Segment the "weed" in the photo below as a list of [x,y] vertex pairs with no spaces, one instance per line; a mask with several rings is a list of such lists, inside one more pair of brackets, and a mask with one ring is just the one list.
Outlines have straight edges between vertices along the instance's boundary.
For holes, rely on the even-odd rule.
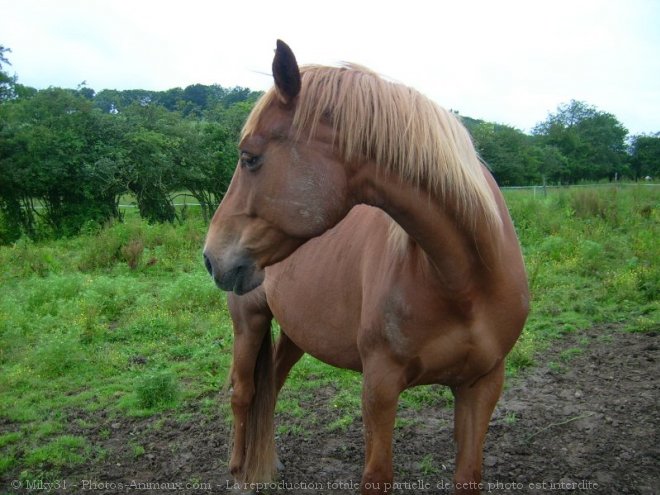
[[10,471],[16,463],[16,456],[11,452],[7,454],[0,455],[0,475]]
[[433,458],[432,454],[426,454],[420,462],[420,470],[424,476],[429,476],[434,475],[439,473],[439,469],[437,468]]
[[506,414],[504,418],[504,423],[510,426],[514,425],[518,420],[517,416],[514,410]]
[[22,238],[7,250],[10,257],[7,261],[16,275],[20,277],[28,277],[34,275],[41,277],[45,277],[54,270],[59,269],[59,264],[52,250],[49,246],[39,245],[26,238]]
[[300,397],[291,397],[291,394],[285,393],[282,397],[278,398],[276,406],[276,411],[281,413],[285,413],[288,417],[295,418],[303,418],[309,416],[309,412],[304,409],[300,404]]
[[85,361],[85,356],[76,341],[70,338],[63,337],[55,339],[39,349],[35,356],[36,368],[42,377],[47,379],[52,378],[56,378],[64,376],[83,366]]
[[580,273],[587,275],[594,275],[598,273],[602,267],[606,265],[603,258],[605,251],[604,246],[597,242],[590,240],[583,240],[577,247],[576,260],[577,268]]
[[660,326],[660,311],[656,311],[652,316],[640,316],[636,318],[626,326],[626,330],[630,332],[639,333],[643,333],[660,332]]
[[514,374],[520,371],[533,366],[534,364],[534,355],[535,347],[533,344],[533,340],[524,335],[516,344],[507,357],[507,369],[509,372]]
[[592,189],[579,189],[572,192],[570,199],[570,203],[576,216],[584,219],[598,216],[614,226],[619,222],[615,205],[617,189],[614,188],[609,191],[603,192]]
[[431,406],[449,407],[453,406],[454,398],[450,390],[446,387],[439,385],[429,385],[411,388],[406,390],[401,394],[400,403],[402,408],[409,408],[415,410],[419,410],[424,407]]
[[279,436],[286,436],[290,435],[298,437],[304,437],[309,435],[309,431],[299,424],[284,424],[276,426],[276,434]]
[[649,219],[651,216],[653,211],[653,207],[652,206],[647,204],[640,207],[639,207],[638,211],[641,216],[646,219]]
[[415,420],[413,419],[398,417],[398,415],[395,419],[395,424],[394,428],[397,429],[402,429],[411,427],[419,423]]
[[642,297],[645,302],[651,302],[658,299],[660,292],[660,269],[657,265],[652,268],[650,267],[641,267],[636,270],[636,290]]
[[562,374],[565,373],[566,369],[560,364],[555,362],[549,362],[547,366],[549,370],[553,372],[558,374]]
[[144,455],[146,451],[144,447],[138,444],[132,444],[131,446],[132,456],[136,459]]
[[159,407],[174,405],[179,395],[179,386],[175,375],[168,371],[161,371],[144,376],[137,382],[135,390],[139,406],[145,409],[153,409]]
[[135,270],[138,266],[143,254],[144,250],[144,242],[140,239],[134,239],[127,244],[121,248],[121,254],[124,259],[131,270]]
[[24,436],[19,432],[12,432],[6,434],[0,435],[0,448],[2,451],[0,454],[0,475],[2,475],[10,470],[16,464],[16,445]]
[[560,353],[560,359],[564,362],[568,362],[580,355],[584,352],[584,350],[580,348],[570,348],[565,350]]
[[550,236],[541,243],[540,251],[546,255],[549,260],[556,261],[560,261],[570,256],[572,246],[565,239],[560,236]]
[[66,466],[78,465],[84,463],[87,459],[90,453],[90,447],[86,439],[78,436],[64,435],[52,440],[43,446],[34,449],[26,455],[24,461],[27,466],[34,468],[60,468]]
[[344,390],[340,390],[334,398],[333,401],[333,407],[342,410],[359,410],[361,406],[361,401],[359,396],[356,396],[349,391]]
[[338,431],[345,432],[353,423],[355,419],[352,415],[342,415],[341,417],[333,421],[327,425],[327,430],[331,432]]
[[83,252],[81,254],[78,266],[81,271],[86,272],[102,269],[110,268],[121,259],[121,252],[122,246],[126,243],[129,234],[125,225],[121,224],[115,224],[103,230],[95,236],[89,236],[86,240]]
[[55,419],[52,420],[48,420],[39,424],[33,429],[32,433],[33,437],[38,439],[42,439],[51,437],[56,434],[62,432],[63,428],[63,423]]

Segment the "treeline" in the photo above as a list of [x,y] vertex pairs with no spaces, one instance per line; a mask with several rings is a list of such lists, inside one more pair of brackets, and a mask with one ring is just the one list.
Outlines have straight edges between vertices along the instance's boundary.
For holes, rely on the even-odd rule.
[[10,242],[24,235],[33,237],[74,235],[85,227],[101,224],[113,218],[121,219],[120,199],[128,193],[134,198],[141,216],[151,222],[175,221],[177,213],[174,204],[178,194],[185,191],[197,199],[206,218],[210,216],[226,191],[238,157],[236,146],[242,125],[259,94],[244,88],[196,85],[161,92],[137,90],[123,91],[105,90],[98,93],[82,84],[77,90],[53,88],[38,91],[21,85],[4,73],[5,78],[0,81],[0,242]]
[[3,103],[0,107],[0,206],[4,219],[4,238],[16,238],[24,233],[34,238],[45,225],[56,236],[75,234],[87,223],[102,223],[111,218],[120,218],[119,201],[128,192],[134,197],[141,215],[151,222],[174,221],[176,214],[174,203],[176,191],[187,191],[197,199],[207,217],[220,200],[227,187],[237,159],[236,144],[241,126],[257,95],[242,89],[227,90],[211,87],[209,92],[225,93],[231,100],[239,93],[243,98],[229,104],[221,97],[204,107],[199,107],[184,99],[176,102],[185,110],[194,109],[187,115],[182,111],[172,111],[153,101],[162,95],[153,94],[151,102],[148,96],[113,98],[112,112],[102,109],[95,96],[85,91],[51,88]]
[[[76,90],[56,88],[38,90],[21,85],[6,72],[8,50],[0,46],[0,243],[12,242],[23,235],[33,237],[74,235],[87,226],[94,226],[121,217],[120,199],[128,193],[134,199],[141,215],[150,222],[176,221],[177,212],[174,206],[177,195],[185,191],[194,196],[201,205],[203,215],[208,219],[226,191],[237,160],[236,144],[243,123],[259,94],[244,88],[226,88],[199,84],[162,91],[130,90],[126,91],[104,90],[97,93],[83,83]],[[528,135],[512,127],[463,117],[483,158],[489,163],[501,186],[610,180],[615,177],[634,179],[660,175],[660,136],[630,136],[617,119],[584,103],[574,101],[560,107]]]
[[660,134],[630,136],[625,128],[612,114],[601,111],[583,102],[574,101],[560,105],[555,113],[550,114],[545,121],[537,124],[530,135],[509,126],[463,117],[463,121],[470,131],[481,156],[488,163],[501,186],[516,186],[536,184],[570,184],[608,180],[638,180],[648,177],[657,178],[660,174]]

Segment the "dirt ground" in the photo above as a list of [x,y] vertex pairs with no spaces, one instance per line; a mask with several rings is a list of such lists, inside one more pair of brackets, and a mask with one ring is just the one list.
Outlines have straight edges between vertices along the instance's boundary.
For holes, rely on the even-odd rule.
[[[660,494],[660,442],[657,434],[660,423],[660,362],[658,332],[635,334],[623,333],[614,325],[606,325],[566,337],[554,348],[537,358],[537,366],[509,382],[493,417],[485,448],[483,493],[557,493]],[[167,419],[154,428],[154,418],[119,423],[101,416],[89,419],[96,423],[94,443],[103,447],[110,455],[100,462],[64,474],[68,484],[63,493],[115,494],[136,490],[148,494],[174,493],[199,494],[232,493],[227,467],[229,431],[219,418],[198,415],[199,420],[183,425]],[[357,494],[363,459],[362,433],[359,421],[342,431],[328,432],[323,424],[304,424],[307,435],[289,434],[277,439],[284,470],[278,485],[268,493],[325,494]],[[452,409],[429,407],[421,411],[402,411],[402,425],[395,430],[395,493],[448,493],[454,467],[454,446],[452,440]],[[338,418],[330,403],[331,391],[320,391],[311,408],[323,411],[328,423]],[[133,446],[137,443],[145,448],[144,454],[136,457]]]

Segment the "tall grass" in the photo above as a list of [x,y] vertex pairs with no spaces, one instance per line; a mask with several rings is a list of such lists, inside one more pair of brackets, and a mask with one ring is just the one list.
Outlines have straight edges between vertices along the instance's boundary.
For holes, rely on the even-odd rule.
[[[206,225],[192,217],[183,225],[149,225],[134,217],[76,238],[38,243],[23,240],[0,249],[0,476],[22,472],[27,476],[89,461],[96,454],[90,439],[67,436],[67,422],[79,412],[103,410],[112,417],[172,414],[194,407],[220,408],[215,396],[225,382],[231,359],[232,333],[224,296],[211,284],[200,260]],[[523,247],[532,291],[532,311],[522,338],[509,358],[508,369],[512,373],[533,364],[535,353],[560,335],[605,322],[619,322],[632,332],[659,329],[660,254],[657,248],[660,190],[632,187],[555,191],[544,197],[518,191],[505,193]],[[301,428],[315,417],[300,405],[323,389],[337,410],[337,418],[330,427],[341,430],[360,416],[360,376],[334,369],[306,356],[294,369],[277,408],[292,419],[291,428]],[[412,390],[403,395],[400,407],[411,410],[431,404],[441,407],[452,399],[442,388],[433,387]]]
[[546,198],[518,191],[507,192],[506,197],[523,247],[532,293],[532,310],[523,337],[510,357],[513,362],[521,356],[529,357],[546,341],[564,333],[589,327],[599,323],[618,322],[630,331],[657,330],[660,324],[658,297],[660,293],[660,251],[657,246],[660,215],[660,189],[641,186],[607,187],[569,189],[551,192]]

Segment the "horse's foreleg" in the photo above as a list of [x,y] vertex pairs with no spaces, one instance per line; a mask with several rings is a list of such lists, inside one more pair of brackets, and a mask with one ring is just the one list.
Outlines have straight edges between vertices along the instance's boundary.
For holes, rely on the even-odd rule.
[[256,359],[265,334],[261,332],[236,331],[234,340],[233,359],[231,378],[232,387],[231,400],[234,433],[233,446],[230,464],[230,470],[233,476],[240,480],[243,476],[243,469],[246,451],[246,429],[248,422],[248,415],[255,393],[254,372]]
[[[267,381],[272,379],[272,372],[265,368],[273,368],[268,347],[272,345],[269,334],[272,316],[264,303],[251,296],[240,298],[230,295],[228,301],[234,325],[233,362],[231,372],[232,391],[231,396],[231,405],[233,416],[233,447],[229,467],[232,474],[238,481],[251,481],[255,477],[268,476],[260,472],[246,472],[254,469],[254,460],[246,462],[249,448],[253,450],[254,432],[248,432],[255,414],[260,412],[254,410],[257,387],[255,371],[264,368],[262,373]],[[261,384],[262,388],[268,389],[268,384]],[[257,363],[259,358],[265,362]],[[258,471],[264,471],[259,467]]]
[[455,438],[457,445],[456,469],[454,479],[457,493],[464,494],[480,494],[479,486],[481,482],[483,449],[485,438],[492,413],[501,394],[504,378],[504,363],[501,364],[473,384],[456,387],[452,389],[455,396]]
[[398,366],[383,356],[378,356],[370,359],[364,364],[363,377],[362,406],[365,440],[365,464],[362,480],[362,494],[374,495],[392,492],[393,480],[392,455],[392,441],[398,398],[404,387],[403,374]]

